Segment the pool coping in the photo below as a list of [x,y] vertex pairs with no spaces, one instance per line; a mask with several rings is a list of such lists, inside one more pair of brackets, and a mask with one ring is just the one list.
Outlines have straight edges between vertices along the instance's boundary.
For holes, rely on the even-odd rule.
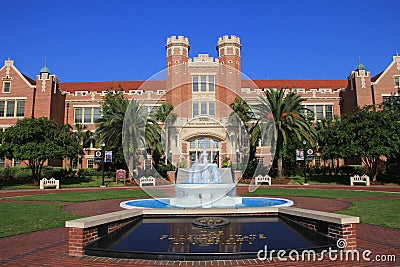
[[338,224],[351,224],[360,222],[359,217],[312,210],[292,207],[257,207],[253,208],[210,208],[204,209],[194,208],[176,209],[172,208],[168,209],[133,209],[120,211],[82,218],[69,221],[66,221],[65,226],[69,228],[73,227],[76,228],[88,228],[112,222],[131,218],[143,215],[206,215],[208,214],[223,215],[254,214],[264,214],[273,213],[290,215],[313,219]]

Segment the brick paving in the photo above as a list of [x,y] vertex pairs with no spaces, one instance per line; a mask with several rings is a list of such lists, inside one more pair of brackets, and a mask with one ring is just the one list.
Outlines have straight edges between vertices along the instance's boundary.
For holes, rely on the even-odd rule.
[[[374,252],[369,256],[372,260],[376,255],[395,255],[398,262],[376,262],[354,261],[350,262],[342,261],[332,261],[327,258],[320,262],[281,260],[275,258],[264,262],[257,260],[205,261],[156,261],[128,259],[116,259],[88,256],[81,258],[69,256],[67,246],[68,230],[62,227],[4,238],[0,238],[0,265],[5,266],[167,266],[243,266],[247,265],[256,266],[374,266],[400,266],[400,230],[363,224],[359,224],[357,230],[357,240],[360,253],[368,249]],[[387,199],[399,199],[399,194],[387,197],[375,197],[344,199],[319,199],[303,197],[286,197],[294,201],[296,207],[332,212],[350,207],[351,201],[360,200]],[[63,210],[87,216],[121,210],[119,203],[127,199],[116,199],[78,203],[64,203]],[[110,188],[65,189],[57,190],[0,190],[0,198],[26,195],[63,192],[82,192],[92,190],[126,190],[128,187]],[[309,186],[289,186],[274,185],[271,187],[298,188],[339,189],[344,189],[395,192],[400,192],[400,187],[388,187],[380,186],[362,187],[313,185]],[[247,191],[247,186],[238,186],[237,191],[239,195]],[[170,194],[170,189],[166,186],[163,191]],[[39,201],[29,203],[45,203]]]

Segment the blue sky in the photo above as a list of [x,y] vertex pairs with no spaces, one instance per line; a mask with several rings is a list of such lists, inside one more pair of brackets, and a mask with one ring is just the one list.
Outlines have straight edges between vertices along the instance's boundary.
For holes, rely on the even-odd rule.
[[2,30],[0,46],[0,58],[2,62],[9,57],[15,60],[15,65],[26,75],[34,77],[43,65],[46,57],[48,67],[62,82],[73,81],[106,81],[145,80],[165,67],[165,39],[172,35],[188,36],[191,47],[190,58],[200,53],[209,53],[212,57],[217,55],[215,48],[218,37],[228,34],[234,34],[240,37],[242,42],[242,71],[252,79],[345,79],[356,66],[359,54],[367,69],[374,75],[383,70],[391,61],[396,52],[400,52],[399,15],[400,1],[396,0],[350,0],[328,0],[236,1],[232,0],[174,1],[93,0],[87,1],[72,0],[64,1],[43,0],[39,1],[0,0],[2,8]]

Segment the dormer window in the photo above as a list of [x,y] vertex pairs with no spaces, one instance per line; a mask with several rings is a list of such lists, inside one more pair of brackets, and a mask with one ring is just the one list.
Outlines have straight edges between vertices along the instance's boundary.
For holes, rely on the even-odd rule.
[[6,93],[10,93],[11,86],[11,82],[8,81],[4,81],[3,84],[3,91],[1,92]]

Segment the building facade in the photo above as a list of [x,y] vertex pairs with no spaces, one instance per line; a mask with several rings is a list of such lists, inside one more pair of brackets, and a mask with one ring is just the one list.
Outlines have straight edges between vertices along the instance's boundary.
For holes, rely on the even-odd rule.
[[[359,62],[355,70],[351,72],[347,79],[339,80],[253,80],[244,78],[241,72],[241,53],[242,45],[239,37],[233,35],[218,38],[216,45],[218,57],[214,58],[207,54],[200,54],[194,57],[189,57],[190,44],[188,38],[181,36],[172,36],[168,38],[165,46],[166,52],[166,69],[161,78],[144,81],[98,82],[61,82],[45,65],[33,80],[18,70],[11,59],[6,60],[0,70],[1,83],[0,100],[0,127],[4,129],[16,123],[17,120],[26,117],[47,117],[54,120],[59,124],[81,124],[93,132],[96,128],[94,123],[101,115],[101,102],[108,89],[119,91],[121,87],[126,98],[139,100],[150,110],[164,103],[172,104],[177,118],[173,125],[164,125],[167,136],[164,150],[168,152],[169,159],[173,164],[183,163],[186,167],[199,158],[200,153],[206,151],[210,160],[222,165],[227,159],[234,161],[245,158],[246,151],[242,146],[235,128],[230,127],[229,115],[232,111],[229,106],[239,95],[250,105],[255,105],[263,91],[273,88],[297,93],[305,100],[303,104],[307,107],[306,115],[311,116],[316,121],[324,118],[329,119],[349,112],[355,108],[373,104],[378,104],[389,98],[400,99],[400,56],[395,55],[388,67],[380,73],[372,77],[370,72]],[[98,148],[92,147],[87,149],[81,160],[81,167],[86,168],[95,168],[94,153]],[[266,165],[270,163],[270,148],[261,144],[257,149],[257,155]],[[1,159],[0,167],[18,165],[20,161]]]

